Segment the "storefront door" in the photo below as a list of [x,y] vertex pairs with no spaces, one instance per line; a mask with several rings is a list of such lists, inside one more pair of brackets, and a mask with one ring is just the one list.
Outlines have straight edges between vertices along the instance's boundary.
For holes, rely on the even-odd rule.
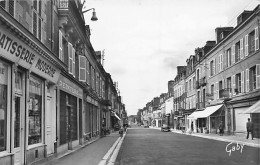
[[52,127],[53,121],[53,114],[54,116],[53,111],[56,109],[53,109],[52,102],[52,98],[49,96],[47,97],[47,101],[46,106],[47,104],[46,113],[46,139],[47,151],[47,155],[53,154],[54,152],[54,144],[52,140],[53,140],[54,132]]
[[15,75],[15,94],[14,105],[13,118],[14,134],[13,138],[14,146],[14,164],[17,165],[23,165],[25,161],[24,159],[25,155],[24,153],[25,149],[25,123],[25,108],[24,85],[24,77],[21,72],[17,72]]

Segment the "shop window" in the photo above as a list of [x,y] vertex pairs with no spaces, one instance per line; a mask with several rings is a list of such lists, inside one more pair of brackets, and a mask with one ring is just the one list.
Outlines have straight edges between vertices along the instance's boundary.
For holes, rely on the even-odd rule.
[[29,126],[28,145],[35,144],[42,142],[42,81],[39,79],[31,75],[30,77],[29,88],[29,117],[28,122]]
[[7,138],[7,89],[8,81],[7,83],[8,78],[8,74],[7,71],[8,68],[6,64],[0,62],[0,151],[4,151],[6,150]]

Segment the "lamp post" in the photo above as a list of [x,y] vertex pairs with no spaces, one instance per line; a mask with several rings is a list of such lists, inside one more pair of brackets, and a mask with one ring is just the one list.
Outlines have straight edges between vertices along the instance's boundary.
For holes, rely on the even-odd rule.
[[91,10],[93,10],[91,20],[93,21],[97,21],[98,19],[96,16],[95,8],[92,8],[84,11],[82,11],[82,15],[83,14]]

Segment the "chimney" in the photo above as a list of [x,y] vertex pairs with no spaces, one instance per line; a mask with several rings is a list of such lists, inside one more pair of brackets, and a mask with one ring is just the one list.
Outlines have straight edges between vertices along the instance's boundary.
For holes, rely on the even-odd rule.
[[177,75],[179,75],[185,71],[186,71],[186,66],[177,66]]
[[215,29],[216,38],[217,44],[229,34],[234,28],[232,27],[219,27]]
[[206,44],[202,49],[202,56],[206,55],[216,44],[216,41],[207,41]]
[[244,10],[243,13],[240,14],[237,18],[237,25],[241,24],[243,22],[250,16],[253,11],[248,11]]
[[98,62],[101,63],[102,55],[101,51],[95,51],[97,59]]

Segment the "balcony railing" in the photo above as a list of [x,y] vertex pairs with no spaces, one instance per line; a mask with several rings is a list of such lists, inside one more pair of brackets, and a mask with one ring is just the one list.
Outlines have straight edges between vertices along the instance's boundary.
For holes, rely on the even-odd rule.
[[206,81],[206,77],[204,77],[200,79],[199,84],[201,86],[205,86],[207,82]]
[[219,90],[219,98],[230,98],[232,93],[232,88],[227,88]]
[[195,83],[196,87],[196,89],[199,89],[200,88],[200,84],[199,81],[196,81],[196,85]]
[[59,0],[58,4],[58,8],[60,8],[67,9],[69,5],[69,0]]
[[196,109],[200,109],[205,108],[205,104],[206,106],[205,102],[198,102],[200,103],[196,103]]

